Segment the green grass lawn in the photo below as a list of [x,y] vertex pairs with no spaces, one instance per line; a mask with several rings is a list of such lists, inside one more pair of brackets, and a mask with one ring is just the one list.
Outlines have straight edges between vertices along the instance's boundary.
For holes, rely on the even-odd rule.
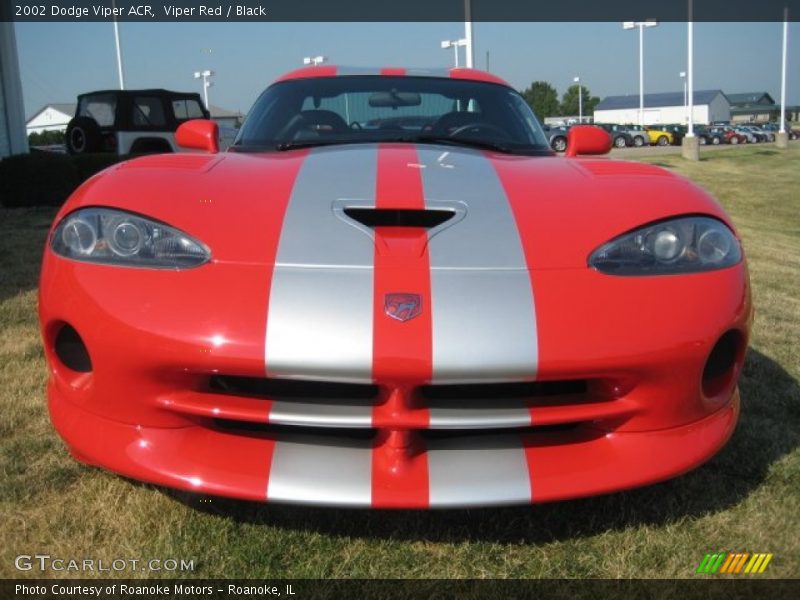
[[706,551],[773,552],[766,577],[800,577],[800,355],[800,143],[785,151],[759,146],[720,152],[704,149],[700,163],[689,163],[674,155],[646,159],[686,175],[714,194],[731,214],[745,241],[754,291],[756,321],[741,386],[743,402],[742,419],[730,443],[706,465],[678,479],[634,491],[590,499],[529,507],[462,511],[398,512],[289,507],[200,498],[130,481],[101,470],[82,466],[71,459],[50,425],[45,406],[45,365],[38,335],[36,311],[37,272],[52,209],[0,210],[0,530],[0,577],[17,577],[13,559],[20,554],[44,553],[65,558],[194,558],[197,577],[691,577]]

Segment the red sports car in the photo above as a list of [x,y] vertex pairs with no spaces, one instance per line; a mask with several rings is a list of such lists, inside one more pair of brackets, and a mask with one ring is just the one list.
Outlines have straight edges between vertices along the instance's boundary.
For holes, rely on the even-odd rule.
[[740,242],[721,205],[691,182],[649,164],[605,160],[611,138],[597,127],[572,127],[565,157],[554,156],[533,113],[517,91],[496,76],[474,70],[351,69],[321,66],[290,72],[260,95],[229,152],[218,153],[216,125],[192,120],[178,130],[178,142],[195,153],[147,156],[116,165],[88,180],[69,199],[55,219],[45,253],[40,286],[40,318],[50,372],[48,395],[52,421],[76,459],[137,479],[203,493],[266,501],[364,507],[452,507],[539,502],[605,493],[668,479],[700,465],[725,445],[740,413],[737,387],[752,319],[748,274]]

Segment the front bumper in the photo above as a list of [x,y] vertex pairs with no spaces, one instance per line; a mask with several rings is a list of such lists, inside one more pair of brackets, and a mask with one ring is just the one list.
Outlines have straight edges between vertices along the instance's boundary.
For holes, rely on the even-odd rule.
[[[693,469],[713,456],[730,438],[739,416],[739,392],[735,389],[728,403],[706,418],[687,425],[658,431],[628,433],[606,432],[586,425],[565,431],[546,431],[517,435],[489,436],[482,435],[429,442],[425,448],[393,449],[389,441],[355,439],[333,445],[324,437],[287,438],[271,433],[229,431],[206,424],[177,428],[144,427],[111,421],[83,411],[66,400],[50,386],[49,407],[52,421],[77,460],[97,464],[134,479],[195,492],[251,500],[353,507],[397,508],[490,506],[553,501],[612,492],[661,481]],[[419,486],[428,490],[428,494],[409,494],[399,487],[409,481],[407,468]],[[391,464],[396,453],[404,454],[398,469],[389,468],[376,477],[380,462]]]

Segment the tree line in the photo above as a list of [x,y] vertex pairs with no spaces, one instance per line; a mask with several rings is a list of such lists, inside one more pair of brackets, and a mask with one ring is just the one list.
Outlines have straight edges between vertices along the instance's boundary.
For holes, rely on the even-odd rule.
[[33,132],[28,135],[28,141],[30,146],[40,146],[62,144],[65,142],[65,131],[44,131],[42,132]]
[[559,102],[557,89],[548,82],[542,81],[534,81],[529,87],[521,91],[522,95],[538,117],[542,120],[547,117],[566,116],[575,116],[579,114],[579,89],[582,102],[582,111],[584,116],[592,116],[596,105],[600,102],[600,98],[592,95],[587,87],[576,84],[569,86]]

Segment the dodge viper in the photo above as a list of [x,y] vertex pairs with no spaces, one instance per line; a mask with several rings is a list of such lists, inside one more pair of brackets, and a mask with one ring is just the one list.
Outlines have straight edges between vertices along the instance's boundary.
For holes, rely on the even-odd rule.
[[571,127],[564,157],[554,155],[537,119],[520,94],[496,76],[476,70],[355,69],[322,65],[291,72],[268,87],[256,101],[230,150],[219,153],[215,123],[189,120],[175,134],[185,153],[141,157],[110,167],[79,186],[56,216],[43,258],[39,303],[41,326],[49,368],[48,405],[52,421],[75,459],[139,480],[200,493],[263,501],[380,508],[459,507],[553,501],[632,488],[677,476],[705,462],[725,444],[737,423],[740,401],[737,386],[752,320],[748,274],[739,237],[719,203],[691,182],[653,165],[607,160],[611,139],[592,125]]

